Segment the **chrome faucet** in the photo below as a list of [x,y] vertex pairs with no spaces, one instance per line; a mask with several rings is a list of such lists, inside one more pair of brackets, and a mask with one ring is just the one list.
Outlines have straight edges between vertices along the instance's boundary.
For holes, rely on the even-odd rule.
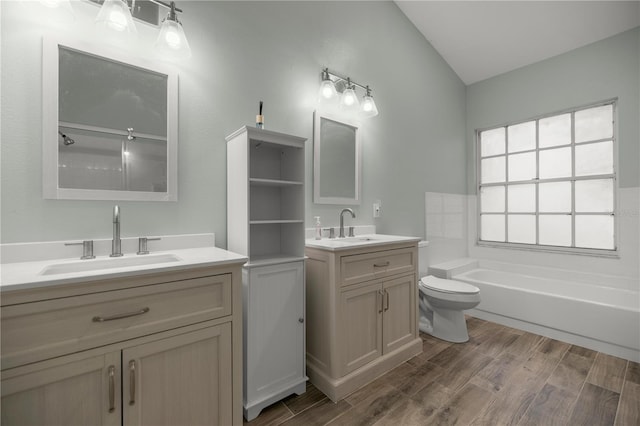
[[118,205],[115,205],[113,212],[113,229],[112,252],[109,257],[119,257],[123,255],[121,251],[120,225],[120,210]]
[[340,221],[339,238],[345,238],[344,227],[344,218],[343,214],[348,211],[354,219],[356,216],[352,209],[348,208],[345,208],[341,211],[340,216]]

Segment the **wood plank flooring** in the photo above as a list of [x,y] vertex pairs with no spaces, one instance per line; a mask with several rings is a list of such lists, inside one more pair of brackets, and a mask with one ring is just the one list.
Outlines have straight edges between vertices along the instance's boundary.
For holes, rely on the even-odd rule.
[[577,346],[474,318],[468,317],[469,343],[453,344],[422,334],[423,353],[404,363],[335,404],[308,382],[306,394],[289,397],[263,410],[257,418],[245,424],[253,426],[300,425],[349,425],[403,426],[408,425],[475,425],[479,426],[516,425],[523,426],[572,425],[586,425],[640,426],[640,364]]

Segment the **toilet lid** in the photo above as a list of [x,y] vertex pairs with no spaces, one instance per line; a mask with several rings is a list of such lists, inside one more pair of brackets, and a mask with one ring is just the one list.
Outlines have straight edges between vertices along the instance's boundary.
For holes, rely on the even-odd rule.
[[429,275],[421,279],[420,284],[424,287],[436,291],[447,293],[474,294],[479,293],[479,289],[473,285],[459,281],[454,280],[437,278],[437,277]]

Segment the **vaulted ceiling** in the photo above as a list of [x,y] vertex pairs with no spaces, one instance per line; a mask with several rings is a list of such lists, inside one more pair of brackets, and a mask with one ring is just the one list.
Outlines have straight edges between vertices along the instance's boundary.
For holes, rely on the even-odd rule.
[[639,26],[640,22],[640,1],[436,1],[396,0],[396,4],[467,85],[552,57]]

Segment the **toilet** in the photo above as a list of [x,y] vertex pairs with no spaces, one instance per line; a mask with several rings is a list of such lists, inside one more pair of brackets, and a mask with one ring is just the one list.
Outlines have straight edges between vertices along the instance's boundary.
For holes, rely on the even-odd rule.
[[472,285],[454,280],[438,278],[428,274],[419,281],[419,292],[420,318],[419,327],[421,331],[443,340],[455,343],[461,343],[469,340],[466,323],[463,311],[474,308],[480,301],[479,289]]
[[470,284],[451,279],[443,279],[427,274],[428,258],[428,243],[419,243],[419,262],[421,279],[418,284],[419,292],[419,306],[420,314],[419,329],[423,332],[448,342],[461,343],[469,340],[464,314],[464,310],[472,309],[480,303],[480,293],[478,288]]

